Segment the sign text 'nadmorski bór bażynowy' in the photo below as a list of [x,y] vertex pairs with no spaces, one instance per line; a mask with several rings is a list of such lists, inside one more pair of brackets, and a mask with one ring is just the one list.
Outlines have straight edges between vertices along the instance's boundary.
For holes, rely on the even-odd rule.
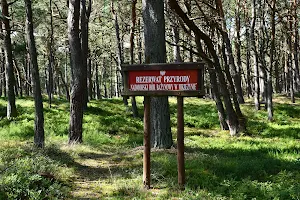
[[160,71],[133,71],[129,73],[129,90],[132,91],[194,91],[198,90],[198,70],[170,70],[166,71],[162,70]]

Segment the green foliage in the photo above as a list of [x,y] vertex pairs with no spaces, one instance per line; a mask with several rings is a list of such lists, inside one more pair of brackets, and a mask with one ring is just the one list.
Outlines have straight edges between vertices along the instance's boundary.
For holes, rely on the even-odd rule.
[[31,150],[26,147],[18,148],[14,148],[6,146],[6,148],[1,149],[0,159],[3,166],[1,164],[0,192],[0,196],[5,197],[5,199],[64,199],[69,193],[70,189],[67,182],[69,178],[64,176],[70,175],[58,162],[51,159],[42,152],[32,149]]

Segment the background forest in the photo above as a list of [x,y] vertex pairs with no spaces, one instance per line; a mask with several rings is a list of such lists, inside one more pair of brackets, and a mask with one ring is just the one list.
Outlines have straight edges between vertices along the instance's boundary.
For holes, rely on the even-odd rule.
[[[1,0],[0,55],[0,199],[99,199],[103,198],[124,199],[299,199],[300,160],[299,93],[300,85],[299,62],[299,2],[295,0],[290,1],[272,0],[145,0],[141,1],[93,0],[69,0],[65,1],[51,0]],[[206,94],[202,99],[190,98],[185,100],[186,190],[178,190],[176,176],[176,141],[174,144],[176,121],[176,103],[174,98],[158,97],[151,98],[152,146],[151,176],[153,185],[151,190],[142,190],[142,148],[143,140],[142,97],[122,98],[122,64],[160,63],[205,62],[204,86]]]

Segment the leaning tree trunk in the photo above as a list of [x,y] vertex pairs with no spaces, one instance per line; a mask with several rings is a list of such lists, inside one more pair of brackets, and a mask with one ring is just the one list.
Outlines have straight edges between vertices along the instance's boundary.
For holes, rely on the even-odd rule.
[[35,104],[35,120],[34,139],[34,143],[36,146],[41,148],[44,147],[44,124],[43,105],[43,101],[41,93],[40,79],[39,74],[37,58],[37,54],[34,37],[33,26],[32,15],[31,0],[25,0],[26,10],[26,25],[27,43],[29,51],[30,58],[32,70],[31,69],[32,74],[33,92]]
[[[173,9],[189,28],[194,32],[195,36],[195,40],[197,44],[197,48],[199,52],[198,52],[201,57],[208,62],[213,63],[214,67],[215,67],[215,71],[218,76],[219,80],[219,85],[221,89],[224,101],[224,104],[226,108],[226,111],[228,119],[228,124],[231,136],[235,136],[238,134],[239,130],[239,124],[237,115],[232,105],[230,94],[228,90],[227,85],[220,63],[219,58],[215,49],[212,39],[198,28],[196,24],[191,20],[188,17],[183,11],[179,5],[178,4],[176,0],[169,0],[169,4],[171,8],[172,9]],[[200,39],[203,41],[207,48],[207,50],[209,54],[209,56],[204,53],[205,52],[200,49],[202,49]],[[209,60],[211,56],[213,60]]]
[[226,48],[229,60],[228,59],[228,63],[233,73],[233,79],[235,87],[237,99],[238,99],[238,103],[244,103],[243,93],[242,89],[241,80],[241,72],[240,74],[241,69],[239,67],[241,66],[236,67],[232,50],[231,43],[227,31],[226,32],[227,27],[225,17],[224,15],[222,1],[220,0],[216,0],[217,8],[219,14],[222,19],[223,23],[222,24],[222,29],[221,33],[224,41],[224,44]]
[[8,5],[6,0],[1,0],[2,12],[3,17],[2,21],[3,25],[4,43],[5,60],[6,70],[6,87],[8,99],[7,108],[7,118],[9,119],[17,116],[17,111],[15,101],[15,91],[14,93],[15,79],[14,75],[13,62],[12,49],[11,38],[10,36],[11,32],[9,18]]
[[82,61],[81,45],[80,41],[79,32],[80,8],[80,0],[69,0],[68,26],[68,36],[70,48],[71,58],[71,67],[73,74],[70,103],[70,115],[69,138],[69,144],[78,143],[82,143],[82,130],[83,112],[84,94],[85,96],[84,87],[84,81],[86,81],[83,76],[84,71]]
[[[144,27],[145,49],[145,57],[146,63],[165,63],[166,59],[165,31],[164,10],[164,1],[158,0],[143,0],[143,13]],[[150,114],[151,130],[151,146],[157,148],[170,148],[173,144],[171,131],[170,124],[170,113],[169,108],[168,97],[151,97],[151,110]]]

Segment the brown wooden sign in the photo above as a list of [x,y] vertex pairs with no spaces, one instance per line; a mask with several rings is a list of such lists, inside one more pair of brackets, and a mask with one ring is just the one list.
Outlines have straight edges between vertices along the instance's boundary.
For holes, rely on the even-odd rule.
[[154,64],[132,65],[123,65],[122,69],[124,80],[124,88],[123,95],[126,96],[203,96],[204,94],[203,81],[204,63],[181,63],[179,64],[175,63],[173,64]]
[[154,64],[132,65],[123,65],[122,70],[124,81],[124,87],[123,96],[144,96],[144,139],[143,174],[143,183],[145,188],[150,189],[150,154],[151,150],[150,141],[151,136],[150,129],[150,104],[151,100],[150,96],[177,96],[177,149],[178,171],[178,183],[180,188],[184,189],[185,181],[184,150],[184,122],[183,99],[186,96],[204,96],[204,90],[203,84],[204,80],[204,63],[183,63],[177,64]]

